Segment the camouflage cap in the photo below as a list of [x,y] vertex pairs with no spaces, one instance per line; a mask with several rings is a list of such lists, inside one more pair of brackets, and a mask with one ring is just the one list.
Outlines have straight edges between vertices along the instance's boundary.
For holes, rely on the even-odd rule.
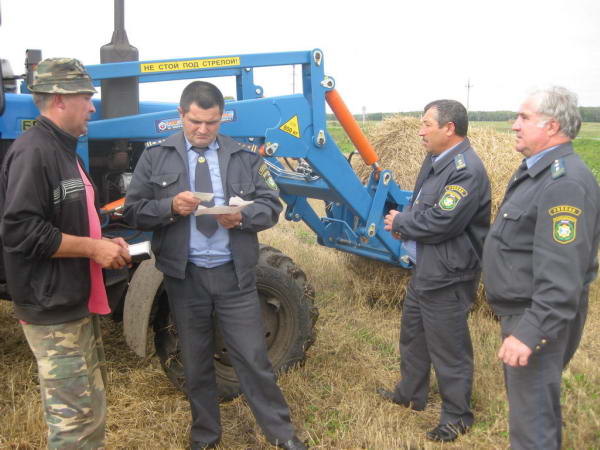
[[79,60],[72,58],[47,58],[39,63],[34,73],[33,83],[29,86],[29,90],[35,93],[69,94],[90,93],[95,93],[97,92],[93,85],[91,78]]

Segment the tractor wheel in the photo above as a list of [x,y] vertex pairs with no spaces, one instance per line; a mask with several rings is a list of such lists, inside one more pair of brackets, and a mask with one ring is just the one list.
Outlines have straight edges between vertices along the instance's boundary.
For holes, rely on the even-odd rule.
[[[315,340],[315,323],[318,317],[318,310],[313,306],[314,291],[303,272],[291,259],[275,248],[261,245],[257,270],[257,289],[262,309],[268,353],[275,372],[279,373],[303,362],[306,356],[306,351]],[[184,384],[183,367],[179,357],[179,346],[176,329],[169,310],[166,294],[163,289],[158,296],[158,308],[154,321],[156,351],[162,366],[172,383],[185,393]],[[220,401],[227,401],[236,397],[241,393],[239,383],[229,360],[228,353],[215,321],[215,345],[216,351],[214,358]]]

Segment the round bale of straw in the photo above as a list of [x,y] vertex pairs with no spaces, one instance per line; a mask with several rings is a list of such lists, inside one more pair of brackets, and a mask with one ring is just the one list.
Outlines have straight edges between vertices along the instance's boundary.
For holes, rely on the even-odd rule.
[[[426,151],[418,134],[420,119],[398,115],[386,119],[367,130],[366,134],[378,154],[380,167],[392,171],[394,179],[401,189],[412,190]],[[474,126],[470,124],[468,136],[473,147],[481,159],[489,175],[492,193],[492,221],[504,196],[509,178],[518,166],[522,157],[514,148],[514,138],[511,133],[499,132],[488,126]],[[353,275],[354,291],[369,303],[385,306],[399,305],[403,301],[406,287],[411,275],[411,271],[347,253],[344,258],[346,265]],[[354,171],[365,183],[371,173],[371,168],[365,165],[360,158],[353,158]],[[480,285],[476,304],[480,306],[485,303],[483,290]]]

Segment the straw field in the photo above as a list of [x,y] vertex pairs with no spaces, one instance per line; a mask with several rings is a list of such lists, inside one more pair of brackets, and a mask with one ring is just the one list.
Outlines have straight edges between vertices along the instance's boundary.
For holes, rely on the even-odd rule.
[[[508,447],[507,403],[505,398],[501,366],[495,355],[500,344],[499,327],[496,321],[483,311],[475,311],[470,317],[476,364],[473,399],[476,422],[471,432],[452,444],[438,445],[424,440],[425,433],[437,424],[440,401],[434,381],[427,409],[420,413],[381,401],[375,393],[377,386],[392,387],[399,377],[398,350],[400,311],[396,306],[381,302],[369,303],[360,285],[373,283],[367,280],[357,281],[356,271],[349,270],[347,255],[317,245],[312,234],[304,224],[285,222],[261,234],[261,241],[278,248],[290,256],[305,270],[317,292],[316,303],[320,311],[317,340],[311,348],[305,365],[280,376],[279,383],[291,407],[293,419],[301,434],[314,449],[504,449]],[[109,449],[186,449],[189,429],[189,409],[184,396],[170,385],[156,358],[139,359],[126,347],[118,325],[104,318],[103,329],[109,370],[107,444]],[[36,366],[19,326],[12,315],[10,303],[0,301],[0,449],[37,449],[45,446],[45,432],[37,386]],[[589,317],[581,346],[563,376],[564,445],[569,449],[600,449],[600,286],[596,280],[591,293]],[[222,449],[270,449],[243,398],[221,405],[223,429]],[[474,129],[472,141],[477,149],[477,134]],[[410,189],[412,181],[408,179],[402,184]]]

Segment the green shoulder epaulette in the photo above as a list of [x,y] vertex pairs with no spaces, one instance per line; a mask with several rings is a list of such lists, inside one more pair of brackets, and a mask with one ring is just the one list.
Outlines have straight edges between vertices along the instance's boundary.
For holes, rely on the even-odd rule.
[[459,171],[465,168],[466,168],[466,163],[463,155],[462,153],[457,155],[456,155],[454,159],[455,166],[457,171]]
[[566,173],[564,162],[562,158],[558,159],[556,159],[553,163],[551,167],[551,173],[552,179],[556,179],[561,177],[562,176]]

